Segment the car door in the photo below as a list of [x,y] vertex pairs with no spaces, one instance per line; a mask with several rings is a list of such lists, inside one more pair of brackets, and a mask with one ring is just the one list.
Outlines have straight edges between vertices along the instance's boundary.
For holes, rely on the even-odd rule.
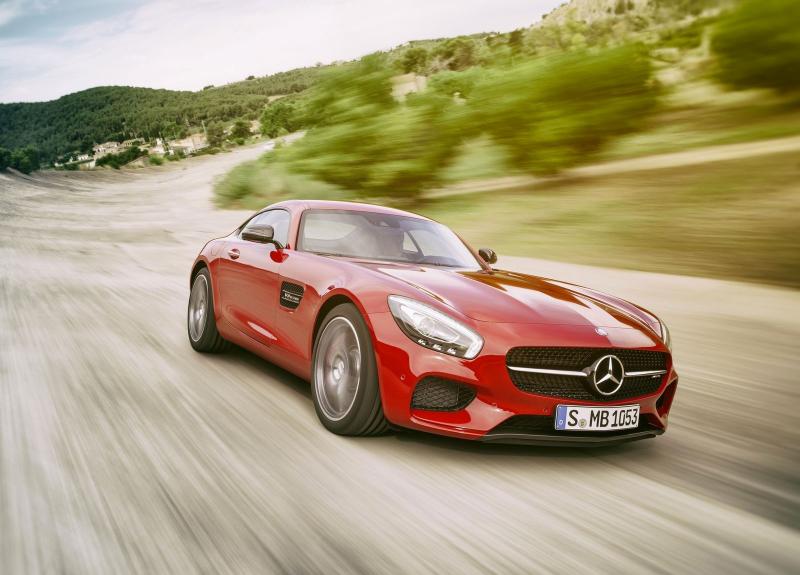
[[222,305],[222,313],[225,320],[235,328],[262,344],[269,345],[275,343],[274,323],[280,288],[279,264],[270,257],[270,253],[278,248],[273,244],[264,244],[242,239],[242,233],[250,226],[257,224],[269,224],[275,229],[274,239],[282,245],[286,244],[291,217],[288,211],[281,209],[273,209],[258,214],[252,218],[231,238],[227,241],[220,259],[217,281]]

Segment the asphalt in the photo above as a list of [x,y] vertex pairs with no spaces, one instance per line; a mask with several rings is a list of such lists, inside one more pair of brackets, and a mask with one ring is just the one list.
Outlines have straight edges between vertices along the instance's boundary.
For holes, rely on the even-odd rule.
[[189,266],[205,240],[232,230],[247,214],[214,209],[210,192],[212,179],[260,150],[254,148],[132,172],[46,173],[31,177],[0,175],[0,573],[575,573],[800,573],[800,456],[798,363],[800,346],[800,293],[773,287],[501,257],[500,266],[581,283],[635,300],[661,315],[670,324],[681,378],[668,433],[654,440],[592,450],[481,445],[413,433],[396,433],[380,438],[340,438],[325,431],[315,418],[307,384],[243,350],[211,357],[192,352],[184,332]]

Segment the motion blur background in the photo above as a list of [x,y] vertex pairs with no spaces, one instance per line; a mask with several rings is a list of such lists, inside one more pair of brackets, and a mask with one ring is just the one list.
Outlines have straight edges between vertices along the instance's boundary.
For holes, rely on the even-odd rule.
[[302,142],[236,169],[215,188],[220,204],[256,208],[279,198],[308,196],[382,200],[419,209],[457,228],[474,242],[495,246],[500,252],[639,269],[745,279],[797,287],[800,280],[800,196],[797,185],[800,168],[800,6],[797,2],[774,0],[733,3],[712,0],[632,2],[576,1],[558,8],[538,25],[506,33],[417,42],[326,71],[310,91],[271,103],[261,118],[262,131],[274,137],[282,130],[313,129]]
[[[0,1],[0,99],[25,101],[0,104],[0,573],[365,572],[799,572],[800,491],[797,366],[800,334],[800,3],[795,0],[573,0],[569,2],[407,2],[217,2],[71,3]],[[500,267],[582,283],[633,300],[660,315],[671,328],[680,382],[668,433],[657,440],[595,451],[478,446],[406,432],[369,440],[331,436],[316,422],[306,383],[240,350],[213,357],[193,353],[184,334],[189,266],[205,240],[227,234],[254,210],[286,198],[348,199],[399,206],[447,223],[472,245],[496,249]],[[90,8],[107,18],[61,35],[54,49],[24,38],[33,21],[21,16],[26,5],[68,21]],[[262,59],[271,75],[246,77],[236,49],[249,66]],[[400,29],[447,36],[436,39],[397,38]],[[353,41],[329,44],[334,23]],[[60,52],[78,43],[86,60]],[[130,77],[156,88],[117,86]],[[481,17],[505,28],[484,30]],[[40,103],[75,87],[83,90]]]

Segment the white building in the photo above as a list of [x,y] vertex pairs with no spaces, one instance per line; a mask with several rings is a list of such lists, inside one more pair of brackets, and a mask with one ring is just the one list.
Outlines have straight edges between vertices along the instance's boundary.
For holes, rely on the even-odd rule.
[[173,140],[169,142],[169,147],[172,153],[181,153],[188,155],[196,152],[208,146],[206,138],[203,133],[196,133],[179,140]]
[[399,75],[391,78],[392,84],[392,94],[395,99],[402,102],[408,94],[424,91],[427,86],[427,77],[409,72],[408,74]]
[[110,141],[101,144],[95,145],[93,149],[95,159],[99,159],[106,155],[120,152],[120,142],[114,142]]

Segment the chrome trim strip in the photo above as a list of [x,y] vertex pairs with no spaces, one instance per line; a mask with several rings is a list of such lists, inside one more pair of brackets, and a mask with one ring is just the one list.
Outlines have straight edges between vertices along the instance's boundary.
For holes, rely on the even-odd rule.
[[[586,377],[587,373],[583,371],[576,371],[560,370],[537,368],[506,366],[509,370],[533,373],[550,374],[577,377]],[[625,372],[625,377],[637,377],[662,375],[668,372],[665,370],[652,370],[646,371]]]
[[572,371],[548,369],[533,368],[523,367],[507,366],[509,370],[520,371],[525,372],[547,374],[551,374],[568,376],[579,377],[586,377],[587,375],[584,371]]

